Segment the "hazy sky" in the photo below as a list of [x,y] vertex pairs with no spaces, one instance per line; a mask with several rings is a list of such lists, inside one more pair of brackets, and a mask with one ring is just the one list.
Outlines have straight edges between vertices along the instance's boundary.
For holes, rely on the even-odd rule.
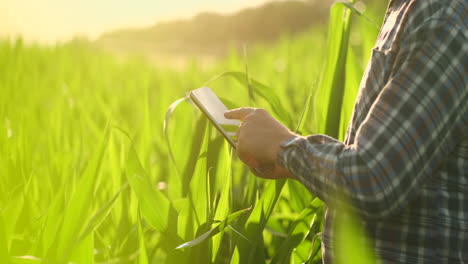
[[94,38],[103,32],[124,27],[141,27],[151,25],[158,21],[192,16],[199,12],[204,11],[232,12],[247,6],[255,6],[268,0],[143,0],[23,0],[0,0],[0,37],[22,35],[24,39],[42,42],[54,42],[58,40],[66,40],[78,34]]

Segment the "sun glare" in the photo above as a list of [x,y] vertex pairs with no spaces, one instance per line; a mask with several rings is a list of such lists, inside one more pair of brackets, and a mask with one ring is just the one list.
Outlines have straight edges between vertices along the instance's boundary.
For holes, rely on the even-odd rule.
[[28,41],[36,41],[44,43],[49,43],[59,41],[65,41],[77,35],[93,39],[105,32],[123,28],[148,26],[158,22],[193,16],[200,12],[211,11],[224,13],[232,12],[245,7],[258,5],[269,0],[243,0],[239,1],[233,0],[206,0],[202,1],[194,0],[152,1],[151,0],[121,1],[103,0],[99,1],[89,0],[70,0],[66,1],[52,0],[18,0],[14,1],[0,1],[0,16],[2,20],[0,27],[0,38],[20,36]]

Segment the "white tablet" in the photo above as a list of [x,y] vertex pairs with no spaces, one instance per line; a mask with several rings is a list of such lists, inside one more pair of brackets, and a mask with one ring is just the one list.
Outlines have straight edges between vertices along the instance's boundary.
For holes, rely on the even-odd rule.
[[210,88],[204,87],[192,91],[189,93],[190,97],[195,104],[204,114],[218,130],[228,141],[232,147],[236,148],[236,132],[241,122],[237,120],[228,119],[224,117],[224,113],[228,111],[228,109]]

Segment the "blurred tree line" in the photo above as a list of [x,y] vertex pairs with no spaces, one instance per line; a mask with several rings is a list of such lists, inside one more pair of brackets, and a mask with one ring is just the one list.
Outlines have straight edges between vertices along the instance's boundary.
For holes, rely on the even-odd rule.
[[[245,45],[257,42],[268,42],[276,39],[285,34],[292,34],[304,31],[313,26],[320,26],[327,22],[329,9],[333,0],[289,0],[287,1],[272,1],[258,7],[244,9],[236,13],[228,15],[222,15],[214,13],[201,13],[190,19],[159,23],[151,27],[142,29],[125,29],[104,34],[97,40],[97,44],[105,48],[110,48],[117,51],[128,52],[135,50],[142,52],[185,54],[203,54],[220,55],[226,52],[229,47],[241,48]],[[369,6],[375,9],[384,9],[386,2],[375,0],[361,1],[361,6]]]

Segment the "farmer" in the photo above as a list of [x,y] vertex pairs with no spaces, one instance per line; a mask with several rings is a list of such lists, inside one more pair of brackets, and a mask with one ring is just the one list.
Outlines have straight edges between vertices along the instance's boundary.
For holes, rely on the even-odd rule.
[[[385,263],[468,263],[468,27],[468,0],[392,0],[389,4],[386,16],[359,91],[345,141],[341,142],[325,135],[300,136],[293,133],[262,109],[240,108],[225,113],[226,118],[243,120],[239,128],[237,150],[240,159],[257,172],[257,176],[267,178],[292,178],[301,182],[313,193],[328,204],[335,202],[337,192],[343,193],[352,207],[361,216],[361,221],[375,253]],[[332,263],[336,254],[333,250],[334,240],[334,219],[340,216],[340,212],[330,207],[326,213],[322,247],[324,263]],[[267,169],[273,163],[275,169]]]

